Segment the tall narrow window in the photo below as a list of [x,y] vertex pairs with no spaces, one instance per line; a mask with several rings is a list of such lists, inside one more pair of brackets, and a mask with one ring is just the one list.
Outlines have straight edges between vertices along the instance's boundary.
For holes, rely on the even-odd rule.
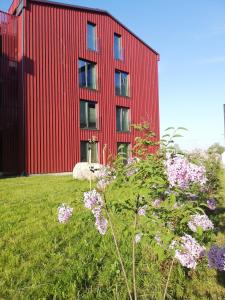
[[129,110],[128,108],[120,107],[116,107],[116,123],[117,131],[124,132],[128,132],[129,130]]
[[129,86],[128,82],[129,74],[121,71],[116,70],[115,73],[115,91],[116,95],[123,96],[129,96]]
[[92,62],[80,59],[79,60],[79,83],[80,87],[90,88],[91,89],[96,89],[96,64]]
[[88,162],[89,160],[89,156],[91,152],[91,162],[98,162],[98,154],[97,156],[98,150],[98,143],[90,143],[87,141],[81,141],[80,146],[80,150],[81,156],[80,158],[81,162]]
[[117,34],[114,34],[114,58],[118,60],[122,60],[122,53],[121,40],[121,36]]
[[80,128],[95,129],[97,128],[96,115],[96,105],[94,102],[84,101],[80,101]]
[[90,23],[88,21],[87,26],[87,45],[89,50],[97,51],[96,34],[96,25],[92,23]]
[[118,154],[122,155],[124,159],[124,163],[126,163],[130,153],[129,154],[130,148],[130,144],[128,143],[124,143],[121,142],[117,143],[117,154]]

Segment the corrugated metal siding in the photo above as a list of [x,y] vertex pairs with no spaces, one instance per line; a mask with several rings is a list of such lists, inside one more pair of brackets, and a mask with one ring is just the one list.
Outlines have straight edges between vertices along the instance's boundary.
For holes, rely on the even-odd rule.
[[[76,162],[80,161],[80,141],[89,139],[95,134],[99,143],[99,155],[102,162],[102,149],[104,144],[108,145],[109,151],[116,154],[116,142],[128,142],[133,143],[136,134],[133,129],[131,133],[116,133],[116,105],[129,107],[131,111],[131,123],[137,123],[144,121],[149,121],[154,131],[159,135],[158,79],[157,68],[157,55],[148,48],[115,21],[103,14],[80,11],[51,5],[40,4],[30,2],[29,10],[25,10],[25,56],[30,65],[29,71],[25,71],[26,101],[26,156],[27,164],[26,169],[27,173],[41,173],[71,171]],[[97,101],[99,110],[99,130],[79,130],[79,103],[80,99]],[[79,88],[78,75],[78,58],[86,59],[97,63],[98,85],[98,90],[94,91]],[[130,73],[131,94],[130,98],[115,96],[114,79],[115,68]],[[97,27],[97,35],[99,42],[99,52],[87,51],[86,38],[86,25],[88,21],[95,23]],[[113,55],[113,41],[114,31],[122,36],[122,46],[124,50],[124,61],[115,61]]]
[[1,46],[0,53],[0,124],[0,172],[18,172],[18,114],[19,106],[17,92],[17,70],[18,66],[17,59],[17,35],[17,18],[0,11],[0,42]]

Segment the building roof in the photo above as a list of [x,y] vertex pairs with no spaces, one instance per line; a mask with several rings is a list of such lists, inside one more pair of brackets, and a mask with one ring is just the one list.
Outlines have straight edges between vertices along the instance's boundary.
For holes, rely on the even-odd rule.
[[128,28],[117,19],[113,16],[107,11],[95,8],[91,8],[82,6],[68,4],[57,2],[50,1],[46,0],[28,0],[31,2],[35,2],[45,4],[47,5],[58,6],[72,9],[77,10],[83,11],[96,13],[106,15],[113,19],[115,21],[126,30],[136,38],[148,48],[155,53],[158,57],[159,60],[159,53],[146,43]]

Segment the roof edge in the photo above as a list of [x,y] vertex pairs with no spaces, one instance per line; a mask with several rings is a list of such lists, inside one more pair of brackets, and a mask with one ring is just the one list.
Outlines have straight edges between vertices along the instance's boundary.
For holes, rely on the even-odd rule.
[[59,6],[67,8],[69,8],[77,10],[94,12],[106,15],[110,17],[137,39],[148,48],[157,55],[157,59],[160,60],[160,56],[158,52],[145,42],[132,31],[122,23],[116,18],[108,12],[108,11],[95,8],[91,8],[83,6],[68,4],[53,1],[45,0],[27,0],[30,2],[40,3],[42,4],[55,6]]

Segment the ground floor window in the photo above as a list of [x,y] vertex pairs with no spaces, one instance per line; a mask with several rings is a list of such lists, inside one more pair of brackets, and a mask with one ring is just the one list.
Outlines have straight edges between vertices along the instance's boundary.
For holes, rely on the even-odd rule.
[[124,161],[126,162],[130,155],[130,145],[131,144],[127,143],[118,142],[117,145],[117,154],[119,154],[123,156],[124,157]]
[[80,161],[83,162],[89,162],[90,160],[90,152],[91,154],[91,162],[93,163],[98,162],[98,143],[91,143],[88,141],[81,141],[80,148],[80,153],[81,153],[80,157]]

